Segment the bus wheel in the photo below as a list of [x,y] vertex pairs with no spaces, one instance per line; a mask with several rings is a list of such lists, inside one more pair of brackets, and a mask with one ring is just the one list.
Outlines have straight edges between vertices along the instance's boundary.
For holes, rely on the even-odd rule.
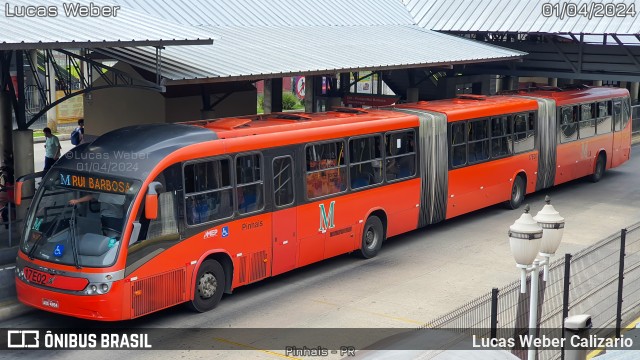
[[525,195],[526,183],[523,176],[518,175],[515,180],[513,184],[510,200],[506,202],[507,208],[512,209],[516,209],[520,207],[524,200]]
[[606,163],[605,156],[601,153],[600,153],[597,160],[594,171],[590,178],[590,181],[594,183],[598,182],[603,177],[606,167]]
[[378,253],[382,245],[384,235],[384,231],[382,223],[380,219],[376,216],[372,216],[367,219],[363,229],[361,248],[360,253],[362,257],[367,259],[375,257]]
[[198,271],[194,291],[194,299],[188,304],[191,309],[198,312],[206,312],[216,307],[220,301],[225,288],[225,276],[223,268],[218,261],[210,259],[204,261],[201,265]]

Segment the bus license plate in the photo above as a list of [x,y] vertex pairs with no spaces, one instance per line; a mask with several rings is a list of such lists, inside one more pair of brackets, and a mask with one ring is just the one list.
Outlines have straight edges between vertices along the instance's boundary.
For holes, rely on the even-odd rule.
[[46,285],[49,277],[50,275],[44,272],[43,272],[26,267],[25,266],[24,272],[25,278],[29,281],[37,284]]

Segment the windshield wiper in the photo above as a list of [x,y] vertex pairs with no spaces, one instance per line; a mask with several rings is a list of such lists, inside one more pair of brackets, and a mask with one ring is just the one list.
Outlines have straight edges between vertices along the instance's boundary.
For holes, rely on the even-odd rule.
[[74,264],[77,269],[81,269],[82,268],[79,263],[76,239],[76,206],[73,204],[71,217],[69,221],[69,229],[72,252],[74,260]]
[[[63,214],[65,214],[69,204],[68,204],[63,207],[62,211],[58,214],[57,215],[53,222],[54,223],[53,227],[49,229],[45,232],[41,232],[41,235],[36,241],[31,248],[28,253],[28,257],[32,260],[34,259],[34,255],[35,251],[39,245],[43,238],[45,238],[45,234],[50,232],[50,236],[54,234],[57,229],[62,218],[61,218]],[[32,228],[30,231],[33,230]]]

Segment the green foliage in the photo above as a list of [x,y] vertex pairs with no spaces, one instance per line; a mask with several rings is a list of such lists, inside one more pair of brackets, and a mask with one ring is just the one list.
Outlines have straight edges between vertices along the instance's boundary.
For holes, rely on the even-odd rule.
[[291,110],[298,109],[302,106],[298,98],[293,94],[289,92],[284,92],[282,95],[282,100],[283,110]]

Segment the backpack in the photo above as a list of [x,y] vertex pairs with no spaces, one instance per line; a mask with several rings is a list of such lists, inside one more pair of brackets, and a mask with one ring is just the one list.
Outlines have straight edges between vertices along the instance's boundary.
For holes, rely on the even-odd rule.
[[80,142],[81,129],[80,127],[76,127],[71,134],[70,139],[72,144],[74,145],[78,145]]

